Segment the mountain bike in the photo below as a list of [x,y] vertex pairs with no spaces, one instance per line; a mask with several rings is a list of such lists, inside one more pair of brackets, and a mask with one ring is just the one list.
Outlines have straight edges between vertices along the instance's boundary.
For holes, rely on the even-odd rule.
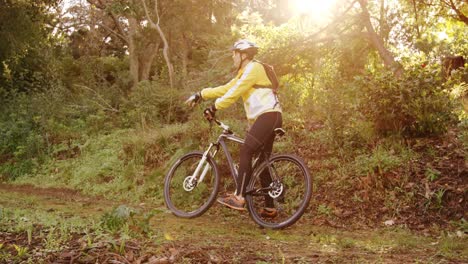
[[[303,215],[309,204],[312,193],[312,179],[304,162],[301,158],[288,154],[278,154],[267,157],[266,153],[261,150],[253,163],[252,177],[246,191],[245,197],[248,211],[252,219],[259,225],[266,228],[279,229],[287,227],[295,223]],[[219,191],[220,175],[215,158],[221,148],[224,152],[230,169],[231,175],[236,184],[238,180],[237,169],[225,141],[230,141],[240,144],[244,144],[244,140],[231,131],[230,127],[215,119],[213,121],[223,130],[216,142],[210,144],[204,152],[198,151],[188,153],[179,158],[172,166],[165,177],[164,196],[166,205],[177,217],[188,218],[198,217],[207,211],[213,204]],[[262,217],[261,211],[264,207],[266,199],[273,199],[274,206],[278,213],[274,218]],[[275,130],[276,136],[283,136],[285,132],[281,127]]]

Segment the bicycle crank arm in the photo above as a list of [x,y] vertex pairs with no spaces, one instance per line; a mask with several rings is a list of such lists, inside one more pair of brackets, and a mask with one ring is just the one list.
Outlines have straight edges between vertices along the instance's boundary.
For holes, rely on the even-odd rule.
[[270,195],[267,193],[273,189],[270,187],[266,187],[264,188],[263,188],[251,190],[246,191],[246,195],[259,196],[266,195]]

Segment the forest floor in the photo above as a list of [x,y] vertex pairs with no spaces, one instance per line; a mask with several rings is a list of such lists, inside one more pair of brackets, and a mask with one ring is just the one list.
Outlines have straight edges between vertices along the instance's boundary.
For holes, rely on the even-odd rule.
[[[54,188],[40,188],[29,185],[0,184],[0,263],[207,263],[468,263],[468,240],[465,233],[458,231],[448,231],[436,226],[419,231],[411,230],[402,225],[392,225],[370,228],[337,228],[314,224],[314,217],[306,214],[298,223],[284,230],[270,230],[259,228],[249,217],[247,212],[232,211],[217,204],[200,217],[193,219],[181,219],[174,216],[164,208],[153,208],[147,204],[129,204],[124,201],[111,201],[98,197],[85,196],[74,190]],[[132,208],[131,218],[121,226],[118,218],[112,218],[110,212],[119,208]]]

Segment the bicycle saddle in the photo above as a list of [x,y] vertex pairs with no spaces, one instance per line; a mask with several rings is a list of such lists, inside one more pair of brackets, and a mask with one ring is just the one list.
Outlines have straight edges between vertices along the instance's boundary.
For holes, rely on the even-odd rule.
[[277,128],[275,129],[274,130],[275,134],[280,137],[282,136],[287,132],[282,128]]

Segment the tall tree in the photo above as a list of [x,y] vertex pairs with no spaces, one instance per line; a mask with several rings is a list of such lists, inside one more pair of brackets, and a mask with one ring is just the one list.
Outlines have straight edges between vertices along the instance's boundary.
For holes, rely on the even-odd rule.
[[465,11],[466,12],[468,8],[468,5],[467,1],[441,0],[441,5],[444,5],[455,12],[456,13],[452,17],[468,25],[468,19],[467,14],[463,12]]
[[154,7],[154,12],[157,18],[157,22],[154,22],[150,15],[150,14],[147,7],[146,8],[145,0],[141,0],[145,11],[146,17],[149,21],[151,27],[157,30],[164,44],[163,50],[163,54],[168,68],[170,83],[171,88],[174,88],[174,68],[170,59],[169,52],[169,45],[166,37],[160,25],[160,20],[158,8],[158,2],[159,1],[155,0]]
[[101,19],[98,25],[102,27],[112,34],[112,38],[120,38],[128,48],[130,69],[131,77],[132,75],[133,86],[137,85],[139,81],[148,80],[150,73],[152,63],[160,48],[161,42],[160,38],[151,33],[147,25],[147,22],[140,7],[140,2],[137,3],[133,0],[129,1],[119,0],[121,1],[99,0],[86,0],[91,4],[91,8],[96,10],[96,12]]
[[[392,69],[397,76],[399,76],[403,73],[403,69],[401,65],[396,61],[393,55],[386,47],[382,36],[377,33],[371,21],[371,17],[368,8],[368,0],[358,0],[361,8],[361,15],[371,43],[373,47],[377,50],[384,63],[385,67]],[[385,22],[382,15],[381,16],[382,20],[380,21],[381,25]],[[381,5],[385,4],[382,0]],[[382,13],[384,12],[381,8]]]
[[[51,45],[52,37],[51,37],[54,14],[51,9],[56,6],[56,1],[48,0],[29,1],[11,0],[0,0],[0,88],[9,89],[15,88],[24,91],[26,91],[33,87],[40,87],[39,76],[46,70],[43,51]],[[40,78],[43,82],[47,78]]]
[[[167,72],[173,72],[172,68],[179,68],[183,79],[187,78],[188,70],[194,49],[208,44],[207,37],[208,33],[215,34],[221,28],[228,32],[232,18],[232,1],[202,0],[197,1],[175,0],[158,0],[154,10],[156,0],[144,0],[149,16],[145,14],[144,6],[141,0],[87,0],[100,19],[97,25],[112,34],[108,37],[112,39],[119,38],[127,48],[129,57],[130,71],[134,86],[140,81],[149,79],[151,70],[155,61],[159,59],[158,54],[162,49]],[[175,77],[169,76],[170,82],[175,83]],[[160,65],[156,65],[160,72]]]

